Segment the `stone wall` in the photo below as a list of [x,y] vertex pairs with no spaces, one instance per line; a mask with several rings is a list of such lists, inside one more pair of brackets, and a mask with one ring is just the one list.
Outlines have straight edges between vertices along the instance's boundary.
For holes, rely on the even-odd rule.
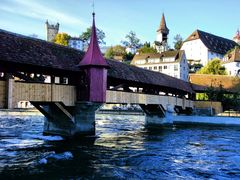
[[195,108],[204,109],[210,109],[211,107],[215,110],[215,114],[218,114],[223,112],[222,102],[221,104],[221,102],[213,101],[194,101],[194,106]]

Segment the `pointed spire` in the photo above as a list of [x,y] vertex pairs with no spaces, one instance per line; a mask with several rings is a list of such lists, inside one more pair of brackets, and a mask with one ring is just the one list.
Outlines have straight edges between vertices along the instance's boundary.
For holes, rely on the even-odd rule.
[[99,47],[98,42],[96,30],[95,23],[95,14],[93,11],[92,16],[93,14],[93,19],[92,30],[91,35],[90,44],[86,53],[83,58],[80,62],[78,66],[80,67],[91,66],[95,66],[108,67],[108,65],[106,61],[102,55],[102,54]]
[[240,34],[239,27],[234,38],[235,39],[240,40]]
[[162,15],[162,19],[161,20],[159,30],[158,28],[157,32],[163,32],[168,34],[169,33],[169,29],[167,27],[165,19],[164,12]]

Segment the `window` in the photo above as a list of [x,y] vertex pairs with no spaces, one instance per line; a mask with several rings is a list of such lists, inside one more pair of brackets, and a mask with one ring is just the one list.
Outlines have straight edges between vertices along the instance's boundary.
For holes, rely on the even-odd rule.
[[152,67],[149,67],[149,70],[152,70]]
[[164,66],[164,69],[167,69],[167,66]]
[[174,65],[174,71],[178,71],[178,65],[176,65],[178,64]]
[[157,66],[154,66],[154,70],[157,70]]
[[159,66],[159,72],[162,72],[162,66]]

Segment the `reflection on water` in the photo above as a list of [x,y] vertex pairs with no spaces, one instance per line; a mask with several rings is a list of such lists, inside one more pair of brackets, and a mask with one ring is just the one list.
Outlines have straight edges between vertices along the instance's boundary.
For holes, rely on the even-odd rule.
[[148,130],[144,128],[144,116],[97,115],[96,120],[96,125],[97,139],[91,139],[68,141],[58,136],[42,136],[43,124],[43,116],[1,116],[0,121],[0,179],[22,178],[35,179],[100,179],[104,178],[119,179],[240,179],[240,157],[239,153],[240,143],[240,131],[237,129],[205,127],[180,128],[168,129]]

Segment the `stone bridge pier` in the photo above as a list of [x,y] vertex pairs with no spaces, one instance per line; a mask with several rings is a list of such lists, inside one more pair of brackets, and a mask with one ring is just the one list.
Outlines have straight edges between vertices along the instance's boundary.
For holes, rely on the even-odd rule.
[[148,105],[140,105],[145,114],[145,126],[148,127],[155,127],[172,126],[173,124],[173,116],[174,110],[172,105],[168,104],[166,110],[164,108],[161,104],[150,104]]
[[95,136],[95,112],[102,104],[103,103],[83,102],[78,102],[73,106],[65,106],[63,103],[59,102],[48,102],[50,103],[42,102],[30,102],[45,116],[44,121],[44,131],[43,133],[47,135],[60,135],[66,137],[74,137],[91,136]]

